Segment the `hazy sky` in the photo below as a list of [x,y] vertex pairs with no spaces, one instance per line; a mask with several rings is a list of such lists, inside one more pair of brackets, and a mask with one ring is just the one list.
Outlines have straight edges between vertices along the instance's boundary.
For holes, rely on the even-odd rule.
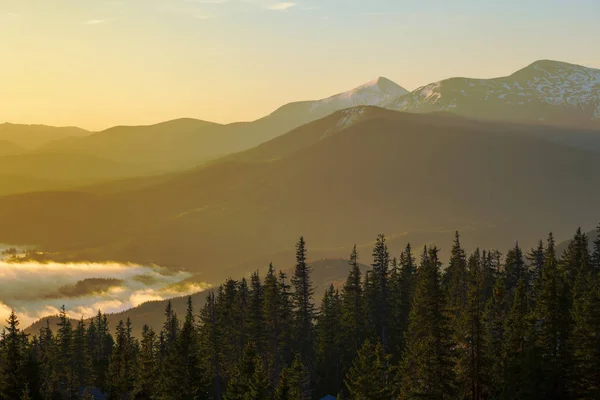
[[380,76],[385,76],[410,89],[451,76],[490,77],[506,75],[538,59],[547,58],[600,67],[600,0],[174,0],[0,0],[0,121],[57,125],[76,125],[90,129],[99,129],[118,124],[141,124],[181,117],[192,117],[219,122],[255,119],[290,101],[321,98],[349,89]]

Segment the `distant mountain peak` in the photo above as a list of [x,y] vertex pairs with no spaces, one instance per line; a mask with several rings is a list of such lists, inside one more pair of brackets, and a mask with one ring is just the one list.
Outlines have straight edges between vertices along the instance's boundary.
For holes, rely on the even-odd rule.
[[335,95],[325,99],[313,102],[310,111],[312,113],[319,113],[325,115],[340,110],[360,106],[380,106],[394,99],[408,94],[408,91],[394,82],[384,77],[380,77],[372,81],[366,83],[351,90],[341,93]]
[[431,112],[444,111],[474,118],[529,121],[585,126],[594,126],[596,120],[600,120],[600,70],[564,62],[544,59],[536,61],[508,76],[489,79],[450,78],[424,86],[407,95],[397,98],[384,106],[395,110],[414,112]]
[[[378,77],[377,79],[373,80],[355,88],[349,91],[330,97],[332,99],[341,96],[352,96],[362,92],[375,92],[390,96],[395,97],[401,96],[408,93],[408,91],[399,85],[387,78],[383,77]],[[360,104],[363,105],[376,105],[374,104]]]

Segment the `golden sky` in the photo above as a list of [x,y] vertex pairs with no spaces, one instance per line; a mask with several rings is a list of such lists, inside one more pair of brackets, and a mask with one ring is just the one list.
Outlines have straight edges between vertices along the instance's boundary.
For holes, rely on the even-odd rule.
[[599,67],[600,0],[507,0],[503,1],[447,0],[295,0],[289,1],[245,0],[0,0],[0,122],[70,125],[96,130],[119,124],[147,124],[180,117],[191,117],[219,122],[256,119],[291,101],[321,98],[352,88],[383,75],[409,89],[451,76],[488,77],[506,75],[538,59],[553,59]]

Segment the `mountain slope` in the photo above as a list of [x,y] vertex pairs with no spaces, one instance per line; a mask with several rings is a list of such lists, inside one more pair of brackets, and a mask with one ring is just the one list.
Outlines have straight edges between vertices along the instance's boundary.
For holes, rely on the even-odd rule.
[[6,123],[0,124],[0,140],[6,140],[25,148],[30,149],[34,149],[44,145],[52,141],[72,137],[82,137],[91,134],[88,131],[74,127],[54,127],[42,125],[26,125]]
[[0,242],[38,244],[49,250],[68,251],[68,257],[88,259],[112,259],[179,267],[198,273],[197,279],[215,284],[228,276],[238,276],[266,263],[276,254],[288,251],[299,235],[306,236],[311,250],[323,257],[345,257],[351,243],[368,244],[381,231],[404,242],[411,240],[443,242],[454,228],[462,231],[482,246],[509,246],[517,238],[527,247],[543,233],[553,229],[558,237],[568,237],[576,225],[588,226],[599,218],[597,206],[600,195],[600,162],[597,155],[525,134],[528,128],[441,116],[398,113],[368,106],[344,111],[302,127],[257,148],[206,167],[171,176],[168,180],[127,192],[99,195],[66,192],[32,194],[0,198]]
[[90,155],[73,153],[44,153],[26,152],[24,153],[4,156],[0,156],[0,195],[4,195],[45,190],[63,190],[75,188],[79,186],[95,184],[97,185],[105,181],[110,181],[138,176],[146,175],[152,172],[160,172],[159,167],[153,164],[138,164],[123,162],[114,162]]
[[0,140],[0,157],[2,156],[18,154],[26,151],[24,148],[13,143],[7,140]]
[[559,124],[600,128],[600,70],[562,62],[546,60],[539,60],[507,77],[488,79],[451,78],[424,86],[407,95],[395,99],[385,106],[391,109],[412,112],[424,112],[447,111],[474,118],[521,121],[542,121],[552,124]]
[[244,122],[222,125],[191,119],[181,119],[148,126],[122,126],[95,133],[88,137],[56,141],[44,147],[41,151],[54,151],[93,155],[118,162],[146,163],[150,160],[164,171],[170,171],[192,167],[221,156],[250,148],[309,122],[316,120],[339,110],[358,105],[380,105],[408,92],[404,89],[383,77],[354,89],[322,100],[291,103],[280,108],[271,114],[253,122]]

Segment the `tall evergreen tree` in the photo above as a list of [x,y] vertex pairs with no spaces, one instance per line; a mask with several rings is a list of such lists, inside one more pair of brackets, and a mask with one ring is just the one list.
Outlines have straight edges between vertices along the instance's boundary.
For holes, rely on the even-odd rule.
[[505,277],[506,291],[508,298],[508,304],[512,305],[514,299],[514,295],[518,282],[523,278],[527,289],[529,283],[527,280],[525,262],[522,250],[517,242],[513,248],[507,252],[505,262]]
[[63,399],[76,399],[78,392],[77,372],[75,369],[73,349],[74,349],[73,342],[74,337],[72,324],[66,313],[65,307],[62,306],[59,317],[58,329],[56,339],[56,355],[55,372],[59,390]]
[[115,345],[111,356],[108,374],[109,379],[108,384],[110,398],[113,399],[125,400],[130,398],[134,390],[135,376],[135,367],[137,363],[137,345],[131,333],[131,322],[129,318],[125,324],[121,319],[116,328]]
[[522,276],[515,289],[514,296],[513,305],[505,320],[504,329],[505,333],[504,348],[504,359],[506,360],[504,397],[510,399],[531,398],[532,393],[528,392],[528,372],[526,362],[529,328],[527,318],[528,314],[527,297],[525,287],[525,280]]
[[135,369],[136,373],[133,393],[135,399],[153,399],[157,392],[157,385],[160,373],[158,359],[158,339],[156,334],[152,328],[145,324],[142,329],[142,338],[140,343],[139,354],[137,360],[137,365]]
[[561,295],[561,277],[559,276],[558,263],[553,235],[551,233],[548,238],[545,253],[545,258],[540,285],[540,290],[536,300],[535,316],[537,329],[536,336],[536,344],[538,356],[537,365],[541,381],[539,386],[541,398],[554,399],[560,399],[566,397],[565,376],[560,356],[563,344],[561,339],[562,321],[559,296]]
[[264,351],[266,338],[264,312],[264,289],[257,270],[251,275],[250,295],[248,307],[248,322],[249,340],[253,342],[257,347],[258,351],[261,355]]
[[270,366],[267,372],[273,388],[281,371],[282,360],[281,345],[282,340],[281,319],[281,312],[282,302],[275,270],[271,262],[264,280],[263,291],[264,295],[263,310],[265,328],[266,350],[266,363]]
[[234,368],[224,399],[227,400],[271,400],[271,391],[269,387],[268,378],[263,367],[263,362],[255,344],[250,342],[244,350],[242,356]]
[[530,270],[529,278],[532,283],[537,283],[541,279],[542,275],[543,266],[545,261],[544,248],[544,244],[542,240],[540,240],[536,248],[532,248],[526,256]]
[[289,367],[285,368],[282,372],[275,393],[275,400],[311,400],[310,379],[310,374],[307,367],[304,366],[299,356],[296,356],[294,360]]
[[199,398],[207,398],[209,390],[209,379],[207,379],[204,362],[200,356],[200,350],[198,334],[196,327],[191,295],[187,300],[187,309],[185,319],[183,325],[179,331],[176,343],[169,352],[166,358],[166,368],[161,371],[163,398],[182,400],[193,400]]
[[375,246],[372,255],[373,259],[372,266],[373,287],[371,304],[372,306],[371,313],[374,317],[375,328],[378,340],[382,345],[384,350],[388,351],[390,319],[390,306],[389,291],[390,287],[389,280],[389,271],[390,259],[385,236],[381,233],[377,238]]
[[316,373],[317,377],[317,394],[324,395],[332,393],[336,394],[341,390],[343,373],[342,370],[342,330],[341,317],[342,311],[340,298],[338,293],[331,284],[323,298],[317,322],[315,348],[317,363]]
[[345,384],[349,395],[349,400],[389,400],[393,398],[396,385],[394,381],[394,370],[391,365],[390,361],[391,355],[386,355],[381,344],[372,344],[367,340],[358,352],[348,373],[345,380]]
[[483,392],[485,398],[499,398],[504,386],[504,373],[506,362],[504,349],[506,304],[506,287],[503,276],[496,280],[493,290],[493,294],[487,303],[483,319],[484,330],[483,335],[486,350],[484,366],[484,370],[485,382]]
[[106,376],[112,351],[114,340],[110,332],[107,317],[99,310],[95,318],[93,318],[88,327],[86,336],[86,340],[88,348],[88,353],[91,359],[92,370],[92,374],[94,382],[94,386],[103,390],[107,390]]
[[483,370],[483,362],[485,351],[485,344],[483,340],[482,318],[483,310],[483,294],[482,290],[483,276],[483,264],[480,252],[478,248],[469,258],[467,276],[467,302],[459,316],[456,326],[461,334],[456,336],[457,358],[456,370],[458,397],[463,398],[481,399],[483,392],[484,383]]
[[221,352],[223,348],[222,345],[223,341],[221,335],[220,326],[220,316],[217,312],[217,306],[214,291],[211,291],[208,295],[206,303],[200,315],[200,329],[202,341],[202,348],[209,360],[211,366],[210,369],[213,380],[212,384],[214,396],[216,400],[221,400],[223,393],[222,356]]
[[314,289],[311,277],[311,268],[307,263],[307,256],[306,243],[301,236],[296,246],[296,265],[292,282],[294,289],[293,295],[294,313],[294,320],[296,332],[296,342],[298,347],[298,351],[302,358],[303,363],[312,371],[313,359],[312,351],[314,339],[313,324],[315,317],[315,306],[313,302]]
[[354,356],[363,343],[364,337],[364,312],[362,282],[362,275],[358,261],[358,255],[355,244],[349,259],[350,270],[342,291],[342,330],[343,340],[345,344],[343,358],[343,369],[349,366]]
[[92,375],[91,362],[86,341],[86,327],[82,317],[77,325],[73,335],[73,366],[75,373],[75,384],[77,388],[86,387],[92,384]]
[[40,377],[41,385],[40,389],[41,399],[48,400],[55,398],[58,393],[58,384],[55,371],[56,357],[56,345],[53,333],[50,327],[49,319],[46,319],[46,324],[40,328],[39,337],[39,350],[38,350],[40,366]]
[[582,268],[579,273],[575,287],[572,311],[572,318],[574,325],[571,337],[571,346],[572,356],[569,360],[569,389],[572,398],[600,398],[600,277],[591,270],[586,271]]
[[6,330],[1,339],[0,356],[0,398],[7,399],[16,399],[20,398],[25,388],[26,383],[24,370],[26,359],[25,349],[19,326],[20,323],[13,309],[6,323],[7,323]]
[[447,294],[449,310],[455,318],[457,320],[461,311],[466,306],[468,289],[467,278],[467,258],[465,250],[461,247],[459,231],[456,231],[453,246],[451,250],[451,256],[449,262],[442,279],[443,287]]
[[410,322],[402,368],[402,374],[401,399],[427,398],[436,399],[451,399],[455,392],[455,379],[453,369],[454,364],[452,350],[451,334],[449,327],[445,297],[441,290],[439,277],[441,264],[438,255],[439,250],[435,247],[424,249],[419,269],[417,275],[417,284],[410,317]]
[[407,331],[408,327],[411,304],[416,285],[416,266],[415,259],[412,253],[412,248],[410,243],[406,245],[405,249],[401,254],[399,262],[400,266],[400,283],[401,281],[400,294],[401,298],[399,316],[400,319],[399,323],[402,328],[403,335]]
[[283,365],[291,365],[294,357],[294,348],[293,341],[295,334],[293,330],[294,326],[293,300],[290,283],[288,277],[284,272],[280,271],[278,277],[278,284],[281,304],[280,307],[280,318],[281,344],[280,349],[281,357],[283,361]]

